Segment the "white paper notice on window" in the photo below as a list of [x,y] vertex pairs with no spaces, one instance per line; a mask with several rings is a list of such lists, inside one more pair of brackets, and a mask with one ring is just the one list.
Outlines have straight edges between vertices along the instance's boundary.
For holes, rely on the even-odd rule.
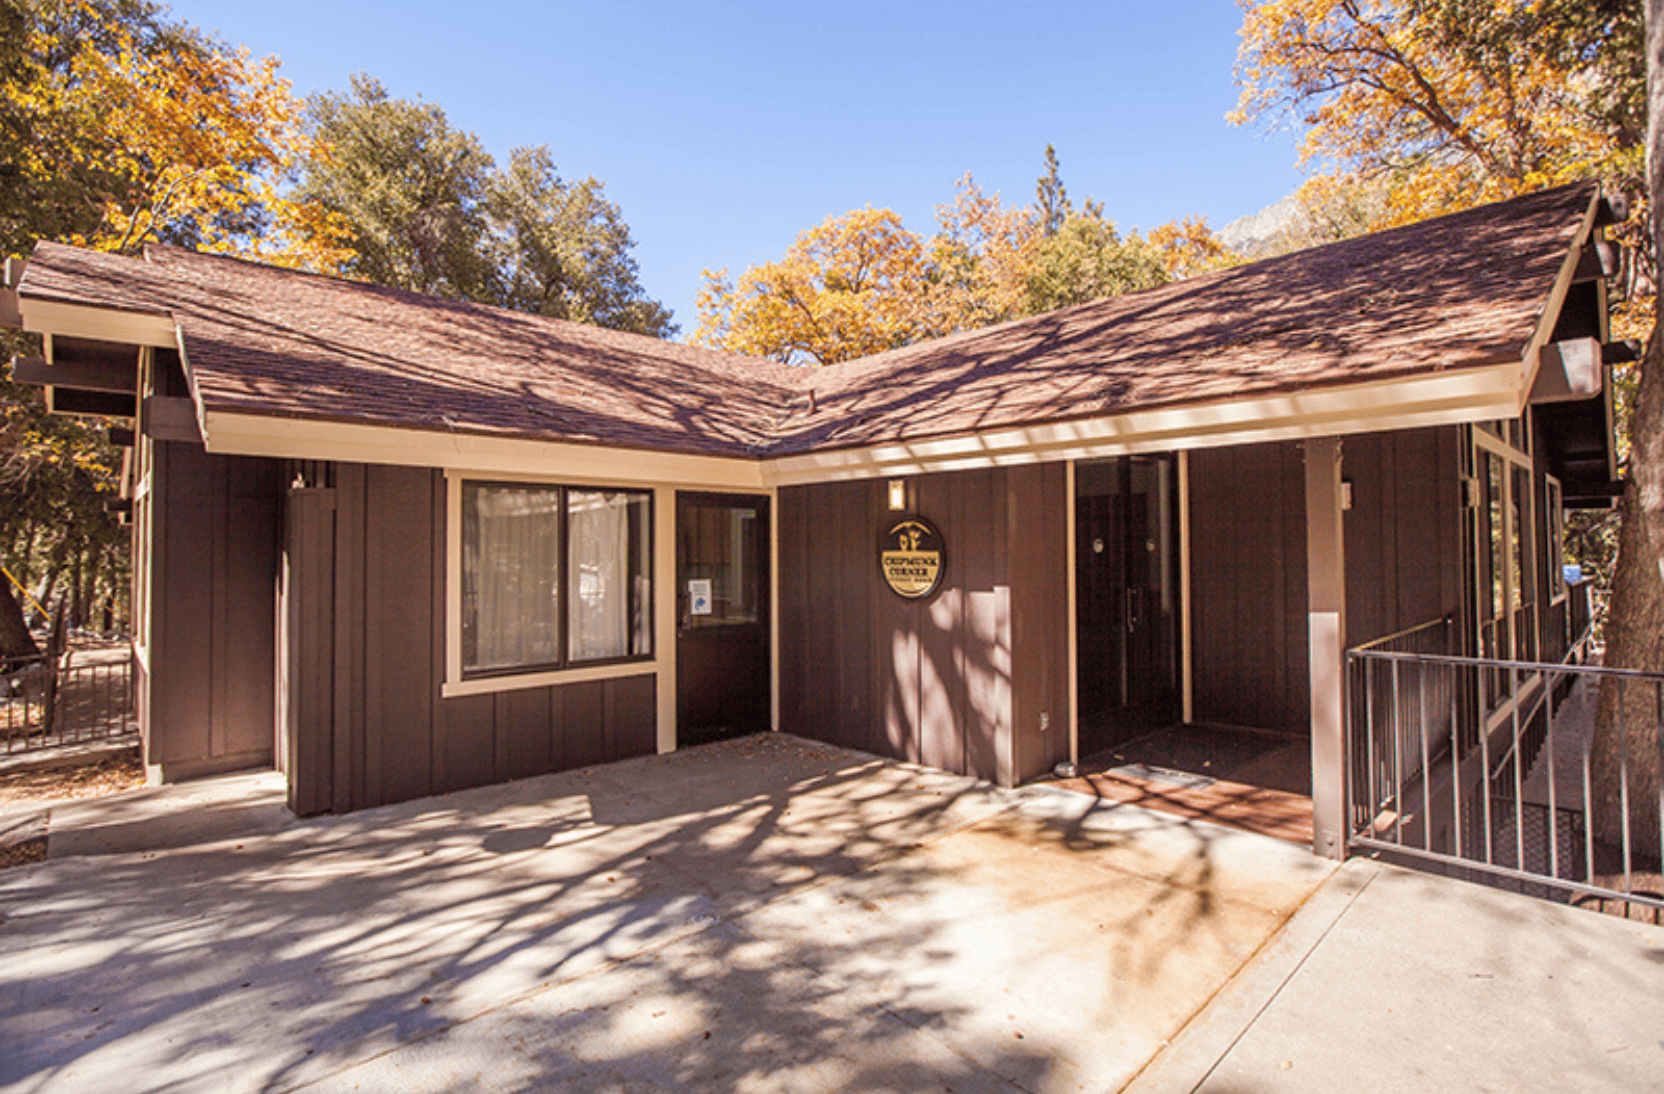
[[696,616],[712,615],[712,579],[705,579],[688,579],[688,596],[690,607],[690,614]]

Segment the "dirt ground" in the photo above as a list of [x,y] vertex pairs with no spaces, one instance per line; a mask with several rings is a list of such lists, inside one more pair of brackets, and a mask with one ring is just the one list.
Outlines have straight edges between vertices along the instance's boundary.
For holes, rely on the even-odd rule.
[[[144,773],[136,751],[86,765],[0,774],[0,810],[16,813],[34,801],[42,803],[98,797],[144,786]],[[26,822],[4,827],[0,832],[0,869],[42,861],[46,855],[45,825]]]

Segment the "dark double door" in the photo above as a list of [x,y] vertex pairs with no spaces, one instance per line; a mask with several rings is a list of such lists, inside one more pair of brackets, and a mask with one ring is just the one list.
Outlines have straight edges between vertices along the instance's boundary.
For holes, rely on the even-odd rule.
[[1174,724],[1181,717],[1178,655],[1179,573],[1176,460],[1170,455],[1124,457],[1076,465],[1076,617],[1080,755],[1086,756],[1112,747],[1153,728]]
[[770,729],[771,720],[769,525],[769,498],[761,496],[684,493],[677,494],[677,739],[679,747],[706,743]]

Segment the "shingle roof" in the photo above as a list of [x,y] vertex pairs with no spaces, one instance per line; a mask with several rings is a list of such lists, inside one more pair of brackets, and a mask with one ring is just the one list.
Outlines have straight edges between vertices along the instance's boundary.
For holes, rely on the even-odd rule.
[[1360,382],[1518,359],[1597,190],[1584,183],[1172,284],[813,370],[513,312],[166,247],[151,247],[142,261],[46,243],[38,245],[20,288],[23,296],[174,315],[199,392],[207,409],[728,455],[782,454],[933,436]]
[[818,410],[795,418],[776,435],[778,450],[852,446],[1354,383],[1521,359],[1537,318],[1598,189],[1590,183],[1561,188],[1125,295],[1105,299],[817,370],[809,379]]
[[26,270],[22,295],[172,314],[180,327],[192,377],[205,408],[213,410],[716,454],[751,454],[766,446],[799,371],[773,363],[590,326],[163,246],[149,247],[142,261],[42,242]]

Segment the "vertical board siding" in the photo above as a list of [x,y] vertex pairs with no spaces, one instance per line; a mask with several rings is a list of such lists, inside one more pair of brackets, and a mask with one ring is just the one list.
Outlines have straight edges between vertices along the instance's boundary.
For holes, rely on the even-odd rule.
[[332,627],[334,675],[332,740],[336,778],[329,810],[344,813],[369,802],[365,729],[367,705],[364,687],[365,657],[363,600],[365,565],[363,540],[365,473],[364,465],[342,465],[335,468],[335,490],[338,503],[334,527]]
[[[888,511],[886,484],[878,480],[784,488],[780,492],[781,728],[801,735],[1010,784],[1044,772],[1067,752],[1065,492],[1063,465],[921,476],[909,480],[915,511],[938,526],[946,543],[945,571],[939,591],[923,602],[900,599],[882,583],[876,559],[879,537],[899,515]],[[1039,730],[1040,714],[1047,714],[1048,730]]]
[[[965,771],[964,671],[963,658],[965,643],[963,601],[966,590],[954,571],[955,557],[948,553],[942,591],[919,607],[918,631],[919,635],[919,758],[923,764],[952,771]],[[939,477],[925,477],[918,481],[919,510],[933,515],[946,543],[957,543],[963,536],[963,493]]]
[[1067,610],[1067,567],[1073,563],[1067,553],[1067,477],[1063,465],[1054,463],[1011,469],[1011,498],[1013,618],[1012,668],[1015,764],[1020,776],[1048,771],[1069,755],[1068,726],[1067,636],[1072,623]]
[[[868,641],[847,642],[836,649],[836,682],[827,696],[832,711],[829,724],[835,727],[837,739],[850,747],[866,748],[873,723],[873,694],[866,682],[871,676],[872,648]],[[841,633],[865,635],[871,633],[872,605],[869,581],[876,564],[874,539],[853,535],[834,540],[839,548],[833,560],[834,572],[827,576],[836,582],[835,600],[836,626]],[[839,484],[842,511],[853,527],[860,527],[871,501],[869,484]],[[780,583],[783,589],[787,581],[783,570]]]
[[275,596],[277,577],[280,462],[209,454],[198,444],[155,441],[151,491],[153,549],[143,563],[151,567],[151,668],[141,706],[147,763],[160,766],[167,780],[271,763],[274,757],[276,632]]
[[[775,639],[778,644],[778,700],[781,724],[799,724],[802,720],[802,701],[804,696],[802,634],[806,613],[803,600],[803,583],[777,582],[777,609],[778,626]],[[777,500],[775,511],[778,547],[778,568],[781,575],[801,572],[805,544],[802,531],[806,513],[801,496],[782,494]]]
[[[444,672],[445,480],[439,470],[342,464],[334,466],[334,511],[327,552],[317,559],[289,544],[287,598],[317,605],[316,648],[306,651],[319,667],[291,676],[288,706],[318,713],[322,728],[313,732],[328,760],[329,779],[308,778],[295,799],[309,812],[341,812],[656,752],[657,684],[653,673],[568,685],[544,686],[447,699],[441,693]],[[288,495],[289,522],[304,521],[304,489]]]
[[366,489],[365,544],[373,580],[368,582],[376,610],[365,621],[377,639],[372,648],[377,654],[366,666],[368,694],[379,700],[381,735],[380,803],[405,800],[453,788],[443,774],[444,749],[433,731],[432,697],[438,685],[432,674],[432,649],[437,639],[431,623],[431,600],[438,575],[432,571],[430,541],[436,530],[430,489],[433,472],[416,468],[371,466]]
[[1356,436],[1345,439],[1342,459],[1343,477],[1352,484],[1352,507],[1345,515],[1346,605],[1346,646],[1357,646],[1458,610],[1461,533],[1456,429],[1444,428]]
[[[1303,456],[1298,442],[1197,450],[1190,455],[1190,488],[1193,692],[1195,720],[1278,729],[1305,730],[1309,716]],[[1352,507],[1345,513],[1346,645],[1354,646],[1458,610],[1461,531],[1457,476],[1457,430],[1441,428],[1349,436],[1343,441],[1342,476],[1352,484]]]
[[1288,442],[1192,451],[1190,458],[1191,606],[1194,716],[1197,721],[1305,731],[1309,718],[1306,609],[1304,466],[1300,444]]
[[287,498],[284,549],[288,564],[284,567],[282,591],[282,658],[279,677],[281,762],[289,777],[289,807],[299,816],[329,811],[337,793],[336,766],[331,731],[332,722],[333,616],[332,593],[334,492],[326,489],[293,490]]

